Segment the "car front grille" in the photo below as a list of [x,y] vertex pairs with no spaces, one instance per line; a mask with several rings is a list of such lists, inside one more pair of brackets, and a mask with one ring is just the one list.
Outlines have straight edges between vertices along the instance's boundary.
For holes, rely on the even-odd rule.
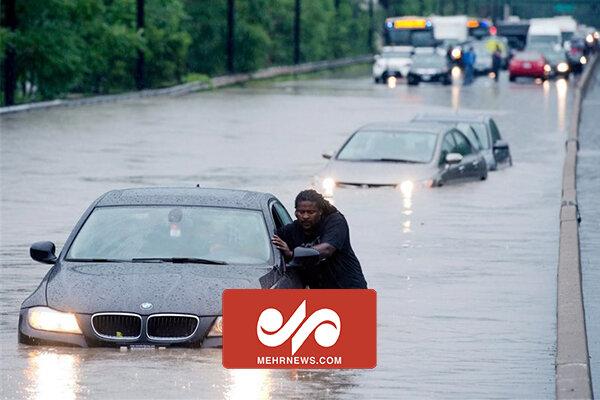
[[369,188],[390,187],[395,187],[398,185],[394,184],[375,184],[361,183],[341,182],[337,182],[336,186],[341,187],[350,187]]
[[199,318],[193,315],[173,314],[156,314],[148,317],[147,324],[147,334],[150,339],[157,340],[187,339],[195,333],[199,323]]
[[115,339],[138,339],[141,335],[142,320],[140,316],[135,314],[121,313],[101,313],[92,315],[92,326],[97,335],[104,338]]

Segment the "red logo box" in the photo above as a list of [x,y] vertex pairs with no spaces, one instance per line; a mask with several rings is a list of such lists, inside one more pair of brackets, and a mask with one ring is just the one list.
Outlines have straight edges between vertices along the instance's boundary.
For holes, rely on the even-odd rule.
[[371,368],[376,367],[376,292],[371,289],[301,290],[226,289],[223,293],[223,352],[222,363],[225,368],[292,368],[296,369]]

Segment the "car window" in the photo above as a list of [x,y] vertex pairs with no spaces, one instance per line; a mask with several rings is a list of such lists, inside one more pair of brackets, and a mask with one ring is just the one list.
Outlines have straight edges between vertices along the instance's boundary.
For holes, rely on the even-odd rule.
[[446,156],[450,153],[456,152],[455,151],[455,149],[456,145],[453,138],[451,134],[447,133],[444,137],[442,144],[440,158],[440,164],[444,164],[446,159]]
[[456,142],[456,152],[464,156],[470,155],[473,151],[473,150],[467,138],[461,133],[457,131],[454,131],[453,134],[454,137]]
[[457,125],[457,127],[462,133],[464,133],[471,143],[476,149],[483,149],[483,146],[479,138],[470,124],[465,123],[461,123]]
[[482,123],[472,123],[471,125],[476,134],[479,139],[479,140],[482,145],[482,149],[489,149],[490,145],[486,126]]
[[119,206],[117,207],[98,207],[93,211],[77,234],[67,254],[67,260],[105,259],[126,261],[136,258],[201,258],[225,262],[229,264],[265,264],[271,260],[271,246],[270,239],[262,212],[253,210],[209,207],[137,206]]
[[497,126],[493,119],[490,119],[490,125],[492,141],[494,143],[501,139],[501,137]]
[[275,223],[276,228],[279,229],[288,224],[292,222],[292,220],[284,206],[278,202],[274,202],[272,206],[272,211]]

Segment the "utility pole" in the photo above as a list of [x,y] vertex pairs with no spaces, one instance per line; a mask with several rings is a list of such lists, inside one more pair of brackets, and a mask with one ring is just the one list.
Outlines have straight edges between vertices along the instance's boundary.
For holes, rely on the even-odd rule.
[[[145,65],[144,52],[142,49],[138,49],[138,55],[136,64],[135,77],[136,88],[139,90],[145,89]],[[144,27],[144,0],[137,0],[137,13],[136,24],[137,32],[143,31]]]
[[[15,100],[14,97],[16,86],[16,52],[14,47],[10,44],[6,47],[2,73],[4,96],[4,105],[7,106],[14,105]],[[15,0],[3,0],[2,3],[4,9],[3,12],[2,27],[5,27],[14,32],[17,26],[16,15]]]
[[235,73],[235,68],[234,64],[235,48],[234,44],[235,38],[234,32],[235,26],[235,0],[228,0],[227,15],[228,26],[227,35],[227,71],[230,73]]
[[301,29],[300,25],[301,21],[300,17],[301,13],[301,0],[295,0],[294,28],[294,49],[293,58],[294,64],[300,64],[300,29]]

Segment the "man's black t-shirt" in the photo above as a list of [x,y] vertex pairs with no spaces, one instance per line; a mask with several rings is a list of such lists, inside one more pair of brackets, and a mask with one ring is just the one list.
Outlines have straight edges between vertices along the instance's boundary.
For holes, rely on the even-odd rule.
[[277,234],[288,246],[292,250],[297,247],[311,247],[318,244],[327,243],[333,246],[336,250],[333,255],[322,261],[318,265],[299,271],[305,282],[310,288],[366,288],[367,284],[359,262],[351,247],[348,225],[343,215],[337,211],[321,219],[312,236],[306,234],[297,220],[281,228]]

